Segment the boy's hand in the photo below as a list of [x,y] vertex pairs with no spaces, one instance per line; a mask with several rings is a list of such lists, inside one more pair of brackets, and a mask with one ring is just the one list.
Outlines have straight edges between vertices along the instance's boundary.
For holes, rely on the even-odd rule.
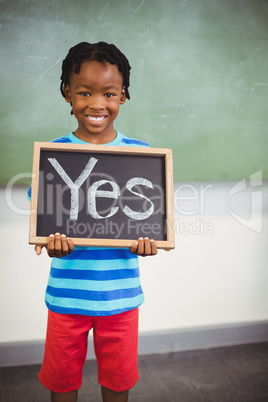
[[[48,244],[46,245],[47,253],[50,257],[55,257],[60,258],[68,255],[73,252],[74,248],[74,246],[73,241],[69,238],[67,238],[65,234],[60,235],[60,233],[56,233],[55,235],[51,234],[48,238]],[[36,246],[35,247],[35,251],[38,256],[42,253],[42,248],[45,246],[40,246],[38,245]]]
[[156,255],[158,251],[157,248],[155,241],[152,238],[151,240],[148,238],[142,238],[142,237],[133,243],[130,249],[131,252],[137,255],[144,256]]

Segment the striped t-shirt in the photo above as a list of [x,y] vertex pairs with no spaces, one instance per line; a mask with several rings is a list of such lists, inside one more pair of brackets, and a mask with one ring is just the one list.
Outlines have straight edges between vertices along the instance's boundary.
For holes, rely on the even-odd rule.
[[[105,316],[117,314],[136,308],[143,302],[144,297],[140,282],[140,278],[138,261],[138,257],[127,249],[121,248],[75,247],[73,253],[65,257],[59,258],[53,258],[45,297],[46,305],[51,311],[64,314],[77,314],[93,316]],[[148,144],[128,137],[118,132],[115,140],[106,145],[145,147],[149,146]],[[89,144],[80,140],[72,132],[70,135],[59,138],[52,142],[69,143]]]

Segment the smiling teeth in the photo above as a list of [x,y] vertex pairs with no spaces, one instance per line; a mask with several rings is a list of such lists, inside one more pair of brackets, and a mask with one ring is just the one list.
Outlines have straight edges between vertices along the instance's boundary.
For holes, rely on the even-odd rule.
[[106,117],[104,116],[97,117],[91,116],[87,116],[88,119],[94,121],[99,122],[97,121],[101,121]]

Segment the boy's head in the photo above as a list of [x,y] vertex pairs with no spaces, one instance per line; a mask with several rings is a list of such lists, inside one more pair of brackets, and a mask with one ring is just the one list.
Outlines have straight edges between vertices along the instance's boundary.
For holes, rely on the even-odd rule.
[[111,143],[116,137],[117,133],[113,126],[114,122],[118,115],[120,105],[125,103],[126,98],[130,98],[128,90],[129,84],[130,66],[128,60],[119,50],[116,46],[101,42],[94,44],[83,42],[70,49],[68,54],[62,64],[61,86],[60,87],[62,95],[72,108],[71,112],[75,117],[78,123],[78,128],[74,133],[80,140],[91,143],[100,144]]
[[108,62],[113,65],[117,65],[118,69],[122,76],[123,80],[123,85],[125,90],[126,98],[130,99],[128,88],[130,84],[130,67],[128,59],[125,56],[115,45],[102,42],[91,44],[87,42],[81,42],[70,49],[62,64],[62,70],[60,90],[63,97],[66,97],[64,89],[66,86],[70,84],[70,76],[72,72],[78,74],[82,63],[86,61],[96,61],[102,63]]

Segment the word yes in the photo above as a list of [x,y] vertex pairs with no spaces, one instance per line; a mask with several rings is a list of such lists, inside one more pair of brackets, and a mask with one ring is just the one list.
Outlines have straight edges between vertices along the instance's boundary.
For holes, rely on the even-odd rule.
[[[70,189],[71,195],[70,220],[78,220],[79,198],[79,189],[91,173],[98,161],[98,159],[91,157],[79,177],[73,182],[65,171],[56,159],[57,158],[48,158],[48,160],[62,179]],[[118,199],[120,195],[120,188],[116,182],[108,180],[99,180],[90,186],[87,193],[87,202],[88,210],[91,216],[96,219],[103,219],[111,217],[116,214],[119,209],[119,206],[112,207],[108,215],[102,216],[97,212],[96,203],[96,198],[101,197],[105,198]],[[151,216],[154,211],[154,205],[150,199],[143,195],[133,190],[133,186],[140,185],[146,186],[149,188],[153,189],[152,182],[144,178],[134,177],[126,182],[126,187],[131,193],[148,201],[149,201],[150,205],[149,209],[144,212],[136,212],[126,205],[123,209],[124,214],[130,218],[136,220],[143,220]],[[107,183],[111,185],[112,191],[102,190],[98,188]]]

